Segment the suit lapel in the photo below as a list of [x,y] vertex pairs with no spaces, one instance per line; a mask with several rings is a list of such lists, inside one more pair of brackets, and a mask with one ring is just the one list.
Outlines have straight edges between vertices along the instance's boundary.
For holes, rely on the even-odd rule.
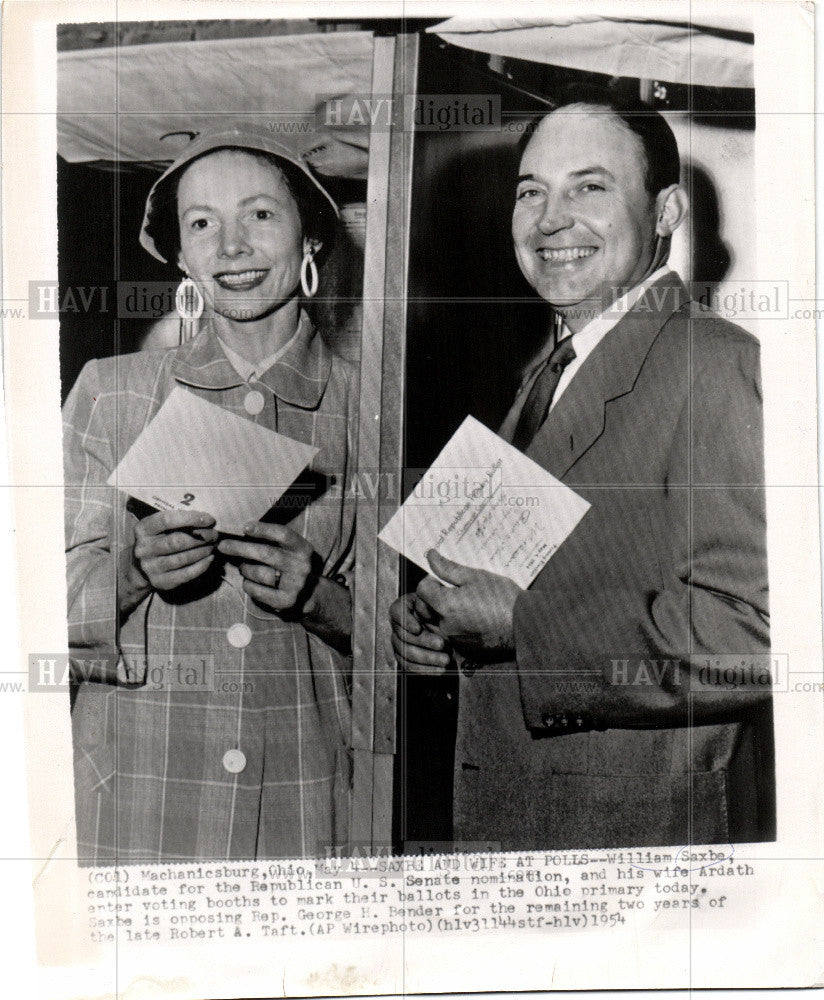
[[[637,303],[600,342],[586,359],[525,452],[557,478],[562,478],[603,433],[605,425],[605,408],[609,401],[631,392],[653,342],[670,316],[689,300],[689,294],[678,276],[672,271],[649,288]],[[506,418],[500,434],[510,440],[524,401],[520,398]]]

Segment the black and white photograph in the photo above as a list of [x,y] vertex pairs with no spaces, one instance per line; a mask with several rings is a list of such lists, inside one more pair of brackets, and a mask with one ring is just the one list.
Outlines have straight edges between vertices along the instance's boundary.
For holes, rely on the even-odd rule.
[[[38,970],[30,996],[126,995],[148,976],[161,997],[310,996],[443,992],[813,985],[814,954],[777,947],[822,916],[808,870],[821,870],[822,650],[817,438],[811,11],[794,2],[474,4],[169,4],[160,19],[143,3],[59,4],[27,26],[20,0],[4,34],[21,40],[3,75],[5,406],[16,592],[7,672],[22,678],[28,847],[8,855],[33,875]],[[712,948],[718,937],[748,945],[733,961]],[[778,67],[778,27],[799,42]],[[795,885],[793,918],[780,886]]]

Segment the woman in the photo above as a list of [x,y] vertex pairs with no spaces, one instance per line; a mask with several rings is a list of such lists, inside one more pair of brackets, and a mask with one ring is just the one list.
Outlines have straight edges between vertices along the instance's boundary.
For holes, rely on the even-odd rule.
[[[73,713],[78,850],[83,863],[313,856],[345,841],[350,780],[350,592],[354,515],[348,500],[356,401],[352,370],[325,347],[300,306],[299,289],[309,296],[317,289],[316,256],[327,248],[337,212],[329,196],[307,170],[264,130],[239,125],[199,136],[162,175],[149,194],[140,241],[159,260],[175,260],[185,276],[177,299],[184,314],[203,314],[197,337],[175,349],[90,361],[64,405],[69,630],[77,687]],[[307,474],[315,492],[301,507],[245,526],[243,537],[219,536],[209,512],[182,510],[139,513],[126,495],[105,484],[119,461],[175,387],[319,450]],[[181,436],[199,434],[198,427],[180,427]]]

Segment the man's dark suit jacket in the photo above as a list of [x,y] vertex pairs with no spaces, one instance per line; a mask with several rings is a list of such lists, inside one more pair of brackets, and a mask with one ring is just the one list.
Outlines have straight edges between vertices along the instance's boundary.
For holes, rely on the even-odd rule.
[[[507,850],[717,843],[763,839],[770,826],[770,797],[755,792],[772,784],[771,762],[770,691],[763,678],[724,687],[709,682],[706,666],[767,662],[769,633],[759,346],[754,337],[694,302],[673,272],[658,280],[591,352],[526,451],[529,456],[592,503],[590,510],[515,606],[516,662],[462,665],[455,770],[455,839],[498,842]],[[526,394],[522,391],[499,432],[510,441]]]

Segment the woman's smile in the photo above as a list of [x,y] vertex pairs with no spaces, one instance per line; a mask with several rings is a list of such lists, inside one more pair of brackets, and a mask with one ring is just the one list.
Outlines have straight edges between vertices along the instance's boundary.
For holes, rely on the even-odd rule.
[[221,272],[214,275],[215,282],[222,288],[229,291],[247,291],[258,287],[266,279],[270,269],[251,269],[238,272],[230,271]]

